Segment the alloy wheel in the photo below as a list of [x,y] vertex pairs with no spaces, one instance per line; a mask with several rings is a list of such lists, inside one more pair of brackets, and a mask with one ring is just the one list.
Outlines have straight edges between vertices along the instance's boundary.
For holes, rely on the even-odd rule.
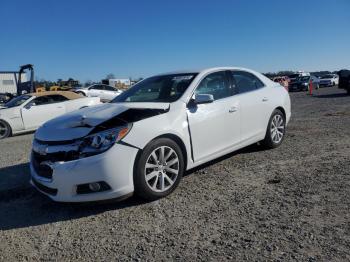
[[180,170],[179,159],[177,153],[171,147],[165,146],[160,146],[153,150],[149,156],[146,162],[144,172],[146,182],[148,186],[152,191],[157,192],[164,192],[171,188],[174,184],[176,180]]
[[284,124],[284,120],[282,116],[278,114],[276,114],[273,118],[271,124],[270,132],[272,141],[276,144],[280,143],[284,135],[284,130],[285,126]]

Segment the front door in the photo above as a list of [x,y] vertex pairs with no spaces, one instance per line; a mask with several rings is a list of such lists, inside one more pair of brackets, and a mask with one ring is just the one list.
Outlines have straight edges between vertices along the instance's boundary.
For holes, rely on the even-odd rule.
[[22,116],[25,129],[31,130],[37,128],[47,121],[61,115],[65,113],[65,107],[64,102],[55,103],[49,96],[43,96],[35,98],[31,101],[21,109]]
[[196,89],[194,95],[199,94],[212,94],[215,100],[211,103],[194,105],[189,104],[187,112],[190,132],[192,141],[193,155],[194,161],[197,162],[229,148],[240,142],[240,117],[239,102],[233,94],[232,89],[227,77],[227,73],[224,71],[214,73],[210,74],[202,80]]

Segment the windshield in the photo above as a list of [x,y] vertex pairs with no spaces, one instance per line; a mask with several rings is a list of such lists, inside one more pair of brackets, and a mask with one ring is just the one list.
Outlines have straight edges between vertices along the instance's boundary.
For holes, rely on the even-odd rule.
[[333,78],[333,75],[325,75],[320,78],[322,79],[326,79]]
[[165,102],[169,103],[177,100],[181,97],[193,80],[197,74],[193,73],[189,73],[187,74],[175,74],[156,76],[148,78],[136,84],[128,90],[124,92],[113,100],[112,99],[112,103],[127,102]]
[[299,77],[299,74],[293,74],[288,76],[290,77],[288,78],[295,78]]
[[308,81],[310,78],[310,76],[305,76],[298,78],[298,81]]
[[19,106],[21,105],[26,101],[32,97],[29,95],[22,95],[17,97],[16,97],[11,100],[5,104],[5,107],[9,108]]

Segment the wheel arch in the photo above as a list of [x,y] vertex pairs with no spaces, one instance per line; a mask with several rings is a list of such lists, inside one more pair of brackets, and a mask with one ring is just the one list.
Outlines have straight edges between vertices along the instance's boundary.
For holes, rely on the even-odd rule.
[[188,158],[188,153],[185,144],[181,138],[177,135],[170,133],[166,133],[158,136],[149,141],[143,148],[139,150],[135,159],[135,166],[141,155],[144,149],[148,145],[155,140],[161,138],[167,138],[172,140],[178,144],[181,150],[183,155],[184,161],[185,170],[187,170]]
[[7,124],[8,128],[9,126],[10,132],[9,136],[11,136],[13,135],[12,127],[10,123],[6,120],[2,118],[1,117],[0,122],[5,122],[3,123]]
[[187,160],[188,156],[186,147],[182,139],[178,136],[174,134],[170,133],[166,133],[156,137],[149,142],[148,144],[155,140],[156,139],[163,138],[167,138],[172,140],[178,144],[181,150],[183,155],[184,161],[185,171],[187,168]]
[[282,112],[285,119],[286,121],[286,113],[283,107],[281,106],[279,106],[275,108],[276,111],[276,109],[281,111]]

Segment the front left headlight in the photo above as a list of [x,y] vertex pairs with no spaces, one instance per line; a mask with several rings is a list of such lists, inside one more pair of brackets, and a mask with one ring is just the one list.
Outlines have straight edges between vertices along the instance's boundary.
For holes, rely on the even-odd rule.
[[84,138],[80,146],[79,150],[81,155],[90,156],[88,155],[93,155],[105,152],[115,144],[125,137],[129,132],[131,130],[132,124],[127,124],[127,125],[106,130],[90,135]]

